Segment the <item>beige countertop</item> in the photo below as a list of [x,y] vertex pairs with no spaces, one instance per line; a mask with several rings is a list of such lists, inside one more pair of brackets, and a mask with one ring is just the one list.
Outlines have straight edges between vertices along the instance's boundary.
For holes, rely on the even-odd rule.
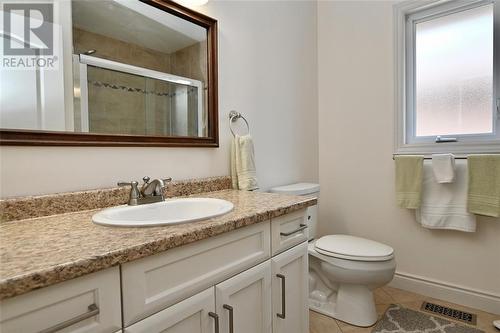
[[194,196],[226,199],[234,204],[234,210],[226,215],[198,222],[171,226],[140,228],[122,228],[101,226],[92,223],[91,218],[98,210],[90,210],[0,223],[0,299],[11,297],[100,270],[158,253],[176,247],[224,233],[235,229],[263,221],[301,209],[316,203],[315,198],[232,190],[224,190],[199,194]]

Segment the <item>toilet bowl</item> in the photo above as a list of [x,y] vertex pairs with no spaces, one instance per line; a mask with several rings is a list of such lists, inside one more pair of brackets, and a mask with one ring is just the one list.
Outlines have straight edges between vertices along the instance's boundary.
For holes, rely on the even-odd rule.
[[[396,267],[393,249],[387,245],[367,239],[346,235],[327,235],[316,239],[317,205],[308,208],[307,215],[307,223],[309,231],[309,306],[312,310],[356,326],[367,327],[376,323],[377,315],[372,291],[387,284],[392,280]],[[319,201],[319,185],[310,183],[298,183],[270,189],[271,192],[287,194],[317,196]]]
[[[329,235],[309,243],[309,303],[310,309],[353,325],[365,327],[373,325],[377,320],[377,315],[372,290],[385,285],[391,281],[394,275],[396,264],[392,248],[380,243],[365,239],[346,235]],[[325,251],[324,248],[337,249],[339,244],[344,242],[353,245],[352,249],[346,249],[341,253],[334,251]],[[363,243],[362,248],[356,247]]]

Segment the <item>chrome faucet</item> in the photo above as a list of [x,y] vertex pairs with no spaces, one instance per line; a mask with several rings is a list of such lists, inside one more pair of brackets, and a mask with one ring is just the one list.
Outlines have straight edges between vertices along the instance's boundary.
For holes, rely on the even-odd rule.
[[122,186],[131,186],[128,204],[132,206],[164,201],[165,199],[163,194],[163,190],[167,183],[171,181],[171,178],[161,179],[155,179],[150,182],[150,177],[143,177],[144,182],[139,190],[138,184],[139,185],[138,181],[127,182],[118,182],[117,185],[121,187]]

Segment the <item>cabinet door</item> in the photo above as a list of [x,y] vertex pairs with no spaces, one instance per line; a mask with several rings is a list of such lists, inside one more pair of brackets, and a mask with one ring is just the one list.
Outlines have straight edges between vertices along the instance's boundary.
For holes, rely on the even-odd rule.
[[216,306],[217,312],[220,318],[220,332],[236,333],[269,333],[272,331],[271,314],[271,264],[269,260],[261,264],[239,274],[217,285],[216,286]]
[[273,327],[273,333],[307,333],[309,328],[308,315],[308,243],[305,242],[271,259],[272,263]]
[[157,313],[126,328],[124,333],[154,333],[158,332],[167,333],[213,333],[215,325],[217,325],[218,317],[214,314],[215,304],[214,288],[212,287]]

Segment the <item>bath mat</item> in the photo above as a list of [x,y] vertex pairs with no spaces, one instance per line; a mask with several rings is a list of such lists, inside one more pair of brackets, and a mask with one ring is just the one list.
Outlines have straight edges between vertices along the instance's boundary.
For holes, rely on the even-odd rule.
[[374,333],[484,333],[484,331],[444,319],[437,316],[433,316],[426,313],[421,312],[405,308],[399,305],[391,304],[383,316],[371,332]]

